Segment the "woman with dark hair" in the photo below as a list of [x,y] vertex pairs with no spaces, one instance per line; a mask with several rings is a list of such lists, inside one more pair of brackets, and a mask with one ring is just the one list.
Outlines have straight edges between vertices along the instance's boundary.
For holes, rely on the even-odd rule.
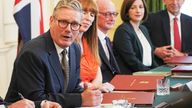
[[116,58],[120,68],[121,72],[125,74],[131,74],[136,71],[146,71],[157,66],[156,62],[154,61],[153,54],[153,49],[152,44],[149,37],[149,34],[146,28],[142,24],[141,26],[141,22],[147,18],[147,14],[148,14],[146,6],[145,0],[124,0],[121,10],[121,18],[123,22],[116,30],[113,41],[114,55],[115,53]]

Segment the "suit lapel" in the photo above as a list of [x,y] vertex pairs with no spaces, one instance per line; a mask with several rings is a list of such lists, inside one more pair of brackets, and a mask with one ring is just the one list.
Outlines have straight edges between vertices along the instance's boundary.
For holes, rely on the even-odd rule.
[[108,46],[109,51],[110,55],[110,65],[111,63],[110,67],[112,68],[110,68],[113,73],[115,72],[113,71],[117,72],[115,73],[120,72],[120,70],[118,66],[113,53],[112,48],[111,46]]
[[60,85],[63,89],[61,90],[64,90],[64,85],[63,87],[64,84],[63,73],[61,65],[59,61],[59,59],[58,55],[56,51],[55,51],[51,53],[49,57],[49,61],[53,69],[56,74],[58,79],[59,79]]
[[73,74],[76,74],[72,72],[76,72],[76,67],[75,69],[76,65],[76,61],[75,63],[76,59],[75,53],[76,55],[74,47],[72,44],[69,48],[69,58],[70,68],[69,77],[69,81],[67,90],[68,92],[68,90],[70,91],[71,91],[69,86],[72,84],[69,84],[73,82],[73,78],[71,78]]
[[104,63],[108,65],[107,66],[111,69],[110,65],[109,60],[108,60],[103,48],[101,43],[99,39],[98,44],[99,42],[99,53],[102,60],[103,58]]
[[140,54],[141,60],[143,57],[143,49],[139,39],[132,25],[129,23],[128,26],[129,29],[130,27],[130,30],[134,36],[137,42],[137,43],[139,50],[141,53],[137,53]]
[[47,46],[48,54],[49,54],[48,59],[50,64],[52,68],[56,74],[59,81],[60,85],[62,89],[63,92],[64,88],[64,84],[63,73],[61,65],[59,59],[55,46],[52,39],[51,38],[50,33],[49,33],[46,41],[47,43],[46,48]]
[[181,49],[183,52],[183,48],[184,48],[186,43],[185,44],[182,42],[186,42],[186,38],[187,39],[188,39],[187,34],[188,36],[188,32],[187,32],[189,27],[185,24],[187,24],[187,19],[183,16],[185,15],[181,14],[181,42],[182,46],[181,44]]
[[169,17],[167,11],[164,11],[163,15],[162,13],[162,22],[163,28],[162,28],[165,34],[166,35],[162,37],[165,37],[167,42],[165,43],[170,44],[171,43],[170,36],[170,24]]

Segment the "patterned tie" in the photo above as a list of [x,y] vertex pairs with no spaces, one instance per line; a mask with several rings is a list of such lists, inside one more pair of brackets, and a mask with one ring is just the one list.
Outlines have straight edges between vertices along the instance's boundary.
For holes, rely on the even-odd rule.
[[178,50],[179,51],[181,51],[181,43],[179,31],[177,21],[178,20],[176,16],[174,19],[174,48]]
[[67,60],[67,50],[65,49],[61,52],[62,54],[62,61],[61,59],[62,63],[62,68],[64,72],[64,78],[65,78],[64,82],[65,86],[64,87],[64,91],[66,92],[68,84],[69,78],[69,64]]

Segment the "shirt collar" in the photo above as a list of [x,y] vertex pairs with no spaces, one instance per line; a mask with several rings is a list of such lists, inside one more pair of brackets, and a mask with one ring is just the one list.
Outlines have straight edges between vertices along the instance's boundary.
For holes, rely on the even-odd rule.
[[98,28],[97,32],[98,30],[98,36],[100,40],[105,40],[105,38],[107,34],[105,34],[100,30]]
[[[59,47],[54,41],[54,44],[56,48],[57,53],[60,55],[63,50],[63,48]],[[69,51],[69,47],[66,48],[67,52]]]
[[179,15],[175,16],[168,11],[169,19],[170,17],[170,22],[173,21],[173,20],[176,16],[178,20],[179,22],[180,20],[181,13],[177,14]]

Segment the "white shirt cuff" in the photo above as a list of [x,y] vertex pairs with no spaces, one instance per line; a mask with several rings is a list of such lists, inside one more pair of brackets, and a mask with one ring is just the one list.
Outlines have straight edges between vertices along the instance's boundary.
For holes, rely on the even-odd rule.
[[47,100],[43,100],[40,105],[41,107],[42,108],[43,108],[43,106]]
[[0,108],[6,108],[5,105],[0,105]]

